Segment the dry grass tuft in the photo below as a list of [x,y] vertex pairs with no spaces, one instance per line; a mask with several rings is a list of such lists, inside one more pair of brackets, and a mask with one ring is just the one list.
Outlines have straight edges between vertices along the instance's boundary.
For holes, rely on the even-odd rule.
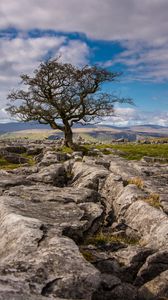
[[161,207],[160,200],[159,202],[160,196],[156,193],[151,193],[148,197],[144,199],[142,199],[150,205],[156,208],[160,208]]
[[136,177],[128,179],[128,184],[135,184],[138,188],[143,189],[144,185],[144,181],[139,177]]

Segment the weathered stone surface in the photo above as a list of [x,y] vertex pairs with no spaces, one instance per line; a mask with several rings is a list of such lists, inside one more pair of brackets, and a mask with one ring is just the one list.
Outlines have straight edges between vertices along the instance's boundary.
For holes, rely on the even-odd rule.
[[145,197],[145,193],[138,189],[136,185],[132,185],[132,184],[127,186],[123,189],[122,193],[118,195],[118,198],[117,196],[114,202],[113,200],[113,208],[116,215],[118,219],[122,218],[124,217],[126,212],[130,205],[137,201],[139,199],[141,199]]
[[120,271],[122,275],[122,279],[123,278],[128,282],[133,282],[139,270],[145,262],[148,256],[152,254],[153,252],[154,251],[149,248],[144,248],[136,245],[134,246],[131,245],[126,248],[122,249],[121,249],[116,252],[112,254],[115,259],[121,264],[121,269]]
[[168,271],[164,271],[166,272],[163,272],[152,280],[142,286],[139,291],[139,298],[142,300],[154,300],[161,299],[166,300],[168,297]]
[[135,284],[140,286],[146,282],[150,281],[151,280],[157,276],[162,272],[166,270],[168,270],[168,250],[166,249],[161,251],[159,251],[149,256],[146,261],[139,270],[135,282]]
[[136,300],[137,298],[137,292],[136,288],[131,285],[126,283],[122,283],[120,279],[112,275],[102,274],[101,278],[101,282],[98,289],[94,294],[92,298],[94,300],[109,300],[113,299],[120,300]]
[[[65,228],[75,226],[77,232],[77,228],[84,231],[92,227],[94,220],[101,216],[103,212],[100,203],[94,203],[90,202],[85,206],[80,203],[78,207],[75,202],[62,203],[57,192],[58,202],[54,201],[44,200],[45,196],[40,200],[40,195],[37,202],[33,198],[33,187],[29,187],[26,194],[26,187],[22,193],[18,196],[19,188],[14,188],[9,191],[8,195],[0,197],[0,239],[1,243],[0,252],[0,275],[1,281],[5,282],[6,293],[10,292],[31,295],[53,296],[54,298],[90,299],[92,294],[99,284],[99,272],[83,258],[74,242],[70,238],[61,236]],[[46,197],[49,192],[46,191]],[[34,191],[36,191],[36,185]]]
[[39,166],[47,166],[60,162],[66,161],[69,157],[67,154],[63,153],[58,153],[54,151],[47,151],[43,156],[40,162],[39,161]]
[[19,154],[5,152],[3,156],[7,162],[17,164],[21,164],[28,163],[28,159],[19,155]]
[[140,240],[141,245],[148,245],[148,247],[150,247],[154,249],[159,249],[167,246],[168,244],[167,233],[168,235],[168,219],[166,215],[161,211],[153,207],[141,200],[138,200],[131,205],[130,205],[124,216],[125,220],[125,222],[128,226],[130,228],[135,232],[133,233],[137,233],[137,236],[141,237],[141,242]]
[[65,169],[63,165],[64,164],[53,164],[53,165],[46,167],[40,169],[38,173],[34,174],[31,175],[27,177],[27,180],[38,182],[48,183],[52,184],[56,186],[65,186],[65,185],[67,181],[67,177]]
[[43,150],[43,146],[37,145],[35,144],[31,144],[27,149],[26,153],[28,154],[26,155],[39,155]]
[[16,146],[12,145],[11,146],[1,147],[0,149],[0,153],[6,152],[20,154],[25,153],[27,149],[26,148],[26,147],[22,145],[18,146],[20,145]]
[[5,172],[7,173],[3,175],[1,172],[0,177],[0,187],[4,189],[12,186],[23,185],[23,184],[27,185],[29,183],[26,179],[25,176],[19,176],[18,174],[18,176],[10,174],[11,173]]
[[[127,161],[113,155],[105,156],[100,153],[102,157],[84,157],[82,162],[76,161],[83,158],[81,152],[68,155],[56,152],[59,151],[57,143],[52,141],[34,142],[25,141],[23,147],[32,155],[40,154],[36,157],[37,165],[32,167],[24,167],[9,171],[0,171],[0,299],[18,300],[55,299],[109,300],[113,299],[126,300],[159,299],[159,297],[167,297],[168,243],[168,219],[166,206],[168,202],[167,194],[168,188],[168,166],[157,163],[141,161]],[[157,200],[163,207],[158,209],[153,207],[146,202],[145,198],[152,193],[158,195]],[[135,185],[128,184],[130,179],[135,177],[142,181],[141,190]],[[90,240],[94,241],[90,245],[86,242]],[[15,155],[12,151],[9,155]]]
[[75,187],[86,187],[91,189],[98,190],[101,188],[101,184],[102,180],[104,182],[105,179],[109,173],[109,171],[105,168],[102,166],[97,166],[86,164],[82,162],[75,162],[72,169],[73,177],[72,182],[71,184]]

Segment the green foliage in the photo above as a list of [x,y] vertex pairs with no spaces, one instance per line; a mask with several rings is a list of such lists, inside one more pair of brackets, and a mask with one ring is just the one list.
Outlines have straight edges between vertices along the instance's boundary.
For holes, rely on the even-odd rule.
[[138,243],[138,240],[130,237],[119,235],[113,235],[109,233],[106,233],[100,232],[95,235],[87,239],[86,243],[89,244],[91,244],[97,246],[102,246],[108,243],[120,243],[134,245]]
[[65,146],[64,146],[60,148],[60,152],[64,153],[71,154],[73,153],[73,149],[69,147]]

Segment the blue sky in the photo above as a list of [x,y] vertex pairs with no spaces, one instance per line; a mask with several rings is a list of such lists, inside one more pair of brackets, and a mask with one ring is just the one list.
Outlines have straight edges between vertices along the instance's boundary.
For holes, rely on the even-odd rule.
[[111,84],[103,88],[122,96],[134,98],[135,106],[116,106],[116,116],[104,119],[104,123],[119,125],[149,124],[168,125],[168,16],[168,0],[94,0],[46,0],[1,0],[0,5],[0,122],[8,121],[9,117],[5,112],[7,94],[13,88],[17,88],[20,74],[25,73],[31,74],[34,68],[38,66],[39,62],[47,57],[56,57],[61,54],[61,60],[81,66],[85,64],[96,64],[114,71],[122,72],[119,82]]

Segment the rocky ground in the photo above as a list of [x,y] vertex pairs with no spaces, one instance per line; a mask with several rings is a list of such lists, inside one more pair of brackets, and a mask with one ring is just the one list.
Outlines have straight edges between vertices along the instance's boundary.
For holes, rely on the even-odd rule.
[[[145,159],[140,161],[128,161],[113,155],[104,155],[99,151],[93,151],[94,156],[83,156],[80,151],[69,154],[59,152],[56,146],[56,142],[39,142],[33,143],[26,141],[20,143],[5,142],[1,147],[0,153],[11,162],[25,163],[22,167],[11,170],[0,170],[0,299],[7,300],[77,299],[90,300],[141,300],[168,299],[168,165]],[[28,165],[26,156],[19,156],[23,153],[34,156],[36,162],[33,166]]]

